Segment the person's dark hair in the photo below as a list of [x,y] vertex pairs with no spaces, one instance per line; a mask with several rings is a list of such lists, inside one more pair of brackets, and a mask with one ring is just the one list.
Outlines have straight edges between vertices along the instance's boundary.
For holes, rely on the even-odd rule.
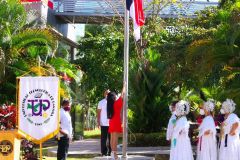
[[107,118],[110,119],[113,117],[114,112],[114,108],[113,107],[115,99],[116,93],[114,92],[110,92],[109,94],[108,92],[107,99]]
[[200,91],[199,95],[200,93],[200,98],[204,101],[205,101],[206,103],[207,99],[203,91],[201,89]]
[[180,101],[173,101],[171,104],[171,106],[176,107],[176,104]]
[[69,100],[63,100],[62,102],[62,106],[64,106],[70,103]]
[[214,112],[213,111],[209,111],[211,116],[215,117],[214,116]]

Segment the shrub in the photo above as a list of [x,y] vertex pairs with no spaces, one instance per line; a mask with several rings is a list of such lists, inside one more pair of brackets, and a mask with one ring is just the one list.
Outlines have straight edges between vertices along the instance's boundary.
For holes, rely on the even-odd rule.
[[[129,146],[143,147],[152,146],[170,146],[170,142],[166,140],[166,131],[164,130],[160,131],[162,132],[148,133],[132,133],[128,135],[128,140]],[[192,145],[197,145],[198,126],[197,124],[191,124],[189,130],[189,135],[191,142]]]
[[22,156],[23,160],[38,160],[38,155],[35,149],[33,148],[36,148],[36,144],[35,144],[32,142],[24,139],[23,141],[22,139],[21,145],[21,149],[23,154]]
[[165,132],[158,132],[156,133],[135,133],[129,134],[128,138],[129,146],[143,147],[150,146],[168,146],[169,144],[170,143],[166,140],[166,136]]

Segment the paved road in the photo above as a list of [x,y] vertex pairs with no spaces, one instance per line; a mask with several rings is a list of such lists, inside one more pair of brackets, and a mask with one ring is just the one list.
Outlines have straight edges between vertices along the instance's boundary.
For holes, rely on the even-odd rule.
[[[85,140],[74,141],[70,146],[69,151],[69,157],[93,157],[100,156],[100,140],[98,139],[87,139]],[[138,155],[151,156],[155,157],[157,155],[161,155],[165,157],[167,157],[169,154],[169,147],[128,147],[128,155]],[[56,156],[57,149],[56,147],[48,150],[48,156]],[[121,154],[121,147],[118,147],[118,153]]]

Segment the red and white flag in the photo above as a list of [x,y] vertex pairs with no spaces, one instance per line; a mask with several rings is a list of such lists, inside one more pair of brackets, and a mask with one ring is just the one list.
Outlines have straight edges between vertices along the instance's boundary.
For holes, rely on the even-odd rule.
[[143,1],[141,0],[126,0],[126,6],[128,11],[129,9],[130,15],[131,16],[133,20],[134,30],[134,36],[136,40],[136,41],[140,39],[140,27],[144,25],[145,22],[143,8]]

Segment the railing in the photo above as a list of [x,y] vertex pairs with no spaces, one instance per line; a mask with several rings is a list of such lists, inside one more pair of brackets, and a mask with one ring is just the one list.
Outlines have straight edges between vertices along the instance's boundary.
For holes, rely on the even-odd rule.
[[[57,1],[55,0],[54,7],[57,13],[58,12],[74,12],[92,14],[104,14],[106,13],[114,15],[115,14],[113,10],[109,5],[108,0],[57,0]],[[123,10],[122,2],[119,0],[114,0],[114,8],[115,7],[119,9]]]
[[[54,0],[54,8],[57,13],[76,13],[76,15],[83,16],[107,16],[112,17],[119,16],[123,16],[124,12],[124,7],[123,0]],[[158,13],[159,15],[164,17],[165,14],[166,16],[173,15],[183,15],[190,16],[195,15],[195,12],[203,9],[206,7],[213,6],[217,6],[218,2],[215,0],[211,2],[212,1],[202,0],[181,0],[183,1],[178,1],[175,3],[170,3],[165,7]],[[151,7],[144,7],[149,8],[145,10],[145,15],[147,16],[153,13],[153,11]],[[147,0],[148,2],[152,0]]]

